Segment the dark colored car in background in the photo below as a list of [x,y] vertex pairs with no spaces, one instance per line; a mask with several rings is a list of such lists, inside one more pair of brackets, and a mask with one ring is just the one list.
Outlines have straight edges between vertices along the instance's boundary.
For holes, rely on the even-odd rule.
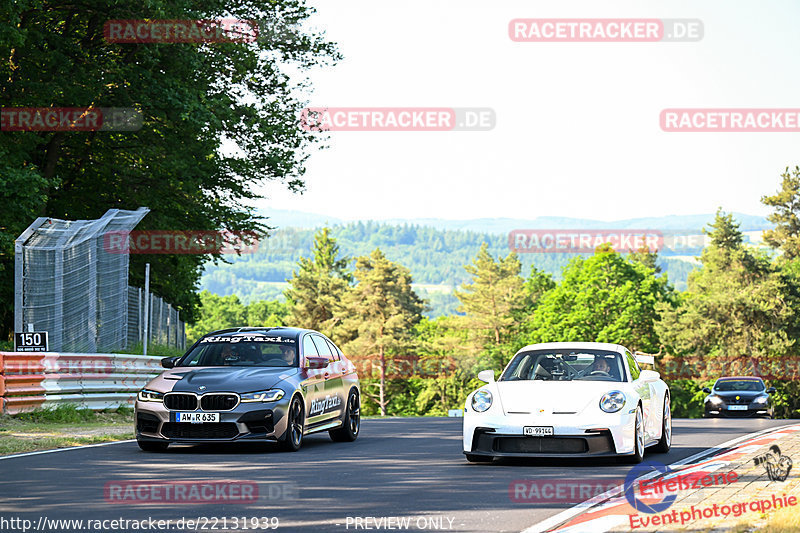
[[708,394],[704,401],[704,417],[729,417],[734,418],[757,417],[764,417],[773,418],[773,408],[770,395],[776,391],[774,387],[767,388],[762,379],[757,377],[720,377],[715,383],[712,389],[705,387],[702,391]]
[[183,356],[162,359],[162,366],[168,369],[139,392],[135,406],[136,438],[141,449],[147,451],[163,451],[172,443],[190,444],[216,442],[251,441],[274,441],[285,451],[299,450],[304,435],[327,430],[334,441],[355,441],[360,429],[360,393],[358,377],[353,364],[331,340],[316,331],[276,326],[272,328],[238,328],[216,331],[201,338]]

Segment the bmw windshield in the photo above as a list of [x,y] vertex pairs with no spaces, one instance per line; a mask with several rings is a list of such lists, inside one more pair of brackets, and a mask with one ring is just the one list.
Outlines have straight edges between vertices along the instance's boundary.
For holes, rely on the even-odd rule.
[[248,335],[246,336],[211,336],[204,338],[185,355],[176,365],[182,367],[230,366],[281,367],[296,367],[298,363],[296,342],[293,338],[274,336]]
[[726,379],[726,380],[718,380],[714,387],[714,390],[720,392],[731,392],[735,391],[746,392],[759,392],[765,389],[764,383],[759,379]]

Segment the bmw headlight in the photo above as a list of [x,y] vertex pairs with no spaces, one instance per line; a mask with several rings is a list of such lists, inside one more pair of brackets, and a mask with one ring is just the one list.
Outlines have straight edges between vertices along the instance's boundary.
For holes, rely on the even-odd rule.
[[144,402],[163,402],[164,393],[147,389],[141,389],[138,394],[138,400]]
[[758,396],[753,402],[753,403],[760,404],[766,404],[768,400],[768,396]]
[[624,394],[620,391],[612,391],[605,394],[601,399],[599,405],[604,412],[611,413],[617,412],[623,408],[626,399]]
[[252,392],[243,394],[240,394],[241,402],[273,402],[281,399],[285,394],[283,390],[279,389],[271,389],[269,390]]
[[492,404],[492,395],[489,391],[484,389],[485,390],[480,390],[475,393],[472,398],[472,408],[477,412],[484,412],[490,408]]

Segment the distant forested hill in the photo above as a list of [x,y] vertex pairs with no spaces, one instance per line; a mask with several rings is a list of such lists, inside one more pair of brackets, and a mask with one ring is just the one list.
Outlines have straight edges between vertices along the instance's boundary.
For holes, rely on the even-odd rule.
[[[411,269],[416,290],[431,303],[430,316],[454,313],[458,304],[451,291],[469,278],[463,266],[472,261],[483,242],[488,243],[492,254],[506,256],[509,252],[508,239],[505,234],[455,230],[442,230],[427,226],[367,221],[360,221],[332,227],[332,234],[340,246],[342,253],[351,257],[368,254],[377,247],[381,248],[388,258]],[[315,229],[287,227],[273,232],[272,236],[262,241],[256,253],[239,256],[226,256],[230,264],[208,265],[201,281],[202,288],[221,295],[237,294],[246,303],[261,299],[282,299],[286,281],[297,267],[297,261],[302,256],[310,256]],[[527,276],[532,265],[551,273],[558,279],[562,269],[575,254],[524,254],[519,255],[523,265],[523,276]],[[674,258],[661,258],[660,263],[663,271],[678,290],[685,290],[688,273],[694,268],[691,262]]]

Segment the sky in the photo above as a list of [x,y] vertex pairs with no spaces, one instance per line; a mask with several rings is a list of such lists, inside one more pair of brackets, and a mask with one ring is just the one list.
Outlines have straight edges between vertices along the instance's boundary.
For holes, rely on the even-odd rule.
[[[733,133],[663,132],[658,117],[664,108],[800,108],[800,71],[795,63],[800,44],[800,4],[793,0],[741,1],[530,1],[412,0],[400,3],[371,0],[311,0],[318,12],[310,22],[338,44],[344,59],[332,68],[310,71],[314,91],[308,100],[311,107],[489,107],[496,113],[496,127],[490,131],[398,132],[329,132],[328,149],[314,150],[307,164],[305,194],[293,194],[277,183],[265,186],[259,207],[305,211],[346,219],[515,217],[562,216],[607,220],[642,217],[710,213],[718,208],[761,216],[770,213],[759,199],[778,190],[783,169],[800,164],[800,133]],[[689,18],[703,21],[704,36],[699,42],[549,43],[512,41],[508,34],[508,23],[515,18]]]

